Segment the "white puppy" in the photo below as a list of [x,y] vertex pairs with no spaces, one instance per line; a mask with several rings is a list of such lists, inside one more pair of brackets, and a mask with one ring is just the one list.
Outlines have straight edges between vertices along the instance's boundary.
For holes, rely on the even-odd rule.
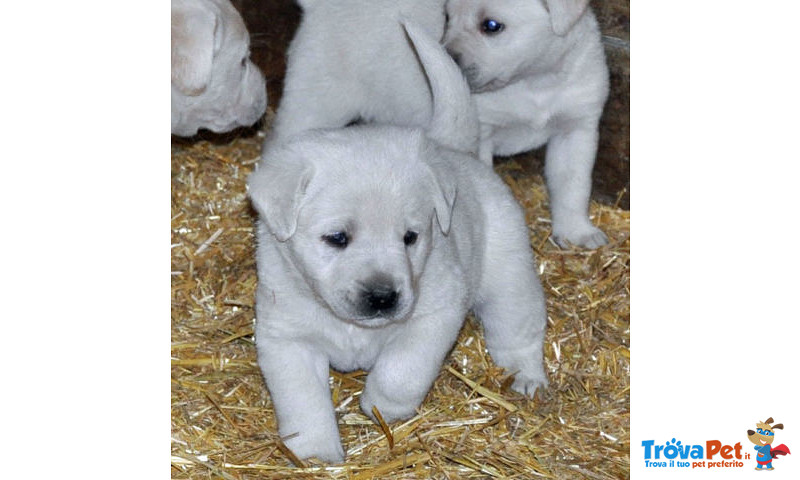
[[304,15],[287,52],[287,68],[282,96],[271,134],[264,146],[310,129],[341,127],[356,121],[383,123],[407,126],[426,126],[430,120],[431,100],[425,77],[400,25],[399,18],[406,18],[418,25],[439,41],[444,31],[444,0],[300,0]]
[[261,72],[249,59],[249,36],[244,23],[236,9],[226,0],[171,0],[171,72],[172,134],[184,136],[194,135],[201,127],[217,132],[225,132],[239,126],[247,126],[256,122],[264,113],[267,103],[267,96],[264,79]]
[[597,150],[599,121],[609,88],[608,72],[596,19],[588,7],[588,0],[447,0],[448,19],[444,43],[466,74],[478,108],[481,125],[480,158],[491,164],[492,155],[511,155],[546,145],[545,176],[550,196],[553,237],[560,246],[571,244],[592,248],[607,244],[607,237],[587,218],[591,187],[591,174]]
[[370,370],[361,399],[362,410],[370,417],[375,406],[387,422],[413,416],[431,386],[455,340],[470,308],[483,322],[488,350],[496,363],[515,375],[513,390],[532,396],[538,387],[546,384],[542,350],[547,313],[522,210],[495,171],[473,156],[441,146],[445,142],[463,151],[472,148],[474,138],[466,134],[454,142],[457,132],[475,131],[476,117],[463,114],[471,108],[469,90],[457,67],[437,42],[409,25],[408,30],[430,79],[434,100],[432,125],[428,130],[374,125],[309,132],[272,147],[249,180],[249,193],[260,218],[257,230],[257,263],[259,278],[256,302],[258,359],[274,404],[280,433],[288,447],[300,458],[316,457],[329,462],[341,462],[344,457],[329,389],[329,366],[341,371]]

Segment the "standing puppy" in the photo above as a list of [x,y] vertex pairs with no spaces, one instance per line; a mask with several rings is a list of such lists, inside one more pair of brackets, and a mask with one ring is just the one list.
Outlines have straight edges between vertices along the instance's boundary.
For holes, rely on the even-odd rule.
[[[472,148],[473,137],[454,133],[475,131],[476,116],[463,114],[470,109],[470,92],[457,67],[434,39],[408,24],[408,30],[430,80],[434,102],[432,123],[428,130],[374,125],[308,132],[272,147],[249,180],[250,197],[259,214],[257,262],[259,281],[256,300],[258,360],[273,401],[280,433],[288,447],[300,458],[316,457],[327,462],[341,462],[344,456],[329,388],[329,366],[341,371],[370,370],[361,399],[362,410],[370,417],[375,406],[388,422],[412,416],[430,388],[455,341],[468,310],[472,308],[483,324],[488,348],[494,362],[516,375],[512,389],[531,396],[546,380],[541,356],[547,315],[522,210],[507,187],[487,164],[444,145],[463,151]],[[448,104],[457,97],[461,104]]]
[[287,68],[281,101],[277,111],[272,133],[265,144],[265,148],[275,141],[281,141],[297,133],[318,128],[338,128],[357,121],[383,123],[407,126],[428,126],[431,114],[431,99],[425,76],[399,22],[402,17],[411,20],[439,41],[444,31],[444,0],[300,0],[304,15],[287,52]]
[[493,155],[512,155],[547,144],[545,176],[549,192],[554,240],[561,246],[572,244],[593,249],[607,243],[607,236],[588,219],[588,207],[591,189],[591,174],[597,150],[599,121],[608,93],[608,74],[599,30],[594,15],[588,8],[588,0],[447,0],[447,11],[449,18],[444,41],[447,48],[462,68],[475,95],[481,126],[480,158],[490,164]]
[[267,96],[264,79],[260,71],[249,59],[249,36],[242,18],[234,7],[226,0],[171,0],[171,72],[172,134],[192,137],[201,127],[217,132],[225,132],[240,126],[247,126],[256,122],[264,113],[267,103]]

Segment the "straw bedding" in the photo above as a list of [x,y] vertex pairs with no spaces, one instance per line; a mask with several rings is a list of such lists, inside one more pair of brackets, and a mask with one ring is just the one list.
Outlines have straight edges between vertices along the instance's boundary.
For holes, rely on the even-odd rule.
[[514,160],[499,161],[496,168],[524,207],[547,298],[549,320],[544,357],[551,385],[531,401],[509,390],[510,376],[493,364],[486,351],[479,323],[469,317],[456,344],[416,417],[389,425],[376,425],[360,412],[358,400],[367,372],[331,373],[331,389],[347,459],[345,465],[325,466],[312,461],[298,462],[279,440],[270,398],[257,367],[253,334],[256,276],[253,227],[254,215],[246,196],[245,181],[257,161],[264,131],[210,141],[172,142],[171,294],[172,298],[172,406],[171,472],[174,479],[233,479],[280,478],[335,479],[391,479],[566,478],[608,479],[629,478],[629,212],[614,207],[592,203],[592,219],[608,234],[611,244],[596,251],[561,250],[550,241],[546,190],[540,177],[526,173]]

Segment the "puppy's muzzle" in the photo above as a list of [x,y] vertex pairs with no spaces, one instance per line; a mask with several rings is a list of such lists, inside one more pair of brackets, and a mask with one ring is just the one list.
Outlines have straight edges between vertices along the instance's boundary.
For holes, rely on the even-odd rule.
[[366,283],[360,297],[360,309],[363,315],[371,317],[391,315],[397,308],[400,297],[400,293],[396,288],[393,282],[383,278],[379,278]]

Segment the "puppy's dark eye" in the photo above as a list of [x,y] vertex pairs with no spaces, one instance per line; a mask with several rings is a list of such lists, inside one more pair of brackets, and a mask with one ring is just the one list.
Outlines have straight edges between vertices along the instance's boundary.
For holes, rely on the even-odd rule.
[[409,230],[405,234],[403,240],[405,245],[408,246],[413,245],[416,241],[418,237],[418,233]]
[[338,232],[322,236],[322,240],[332,247],[343,249],[348,245],[349,241],[348,235],[344,232]]
[[482,22],[481,27],[482,31],[487,34],[490,35],[496,34],[500,32],[504,29],[505,25],[493,19],[486,19]]

